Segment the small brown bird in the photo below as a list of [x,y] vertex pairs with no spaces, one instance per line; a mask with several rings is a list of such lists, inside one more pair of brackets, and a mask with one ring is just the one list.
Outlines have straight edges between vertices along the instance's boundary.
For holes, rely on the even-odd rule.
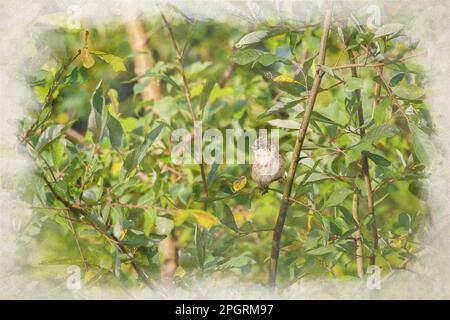
[[285,166],[285,162],[283,158],[279,153],[278,145],[265,136],[261,136],[255,140],[252,146],[254,157],[254,162],[252,166],[252,178],[258,185],[259,190],[263,194],[267,192],[269,184],[274,181],[281,180],[284,178]]

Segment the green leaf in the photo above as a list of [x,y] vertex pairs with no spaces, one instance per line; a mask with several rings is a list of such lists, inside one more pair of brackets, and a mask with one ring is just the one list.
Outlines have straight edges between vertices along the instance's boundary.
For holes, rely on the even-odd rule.
[[391,96],[386,98],[382,99],[379,104],[375,107],[373,117],[375,124],[379,125],[384,123],[388,113],[389,108],[392,104],[392,100]]
[[363,151],[362,153],[368,158],[372,160],[374,163],[378,165],[387,167],[391,165],[391,162],[385,158],[381,156],[367,151]]
[[50,126],[46,128],[44,132],[40,135],[37,145],[36,144],[35,149],[38,153],[42,151],[43,149],[54,141],[60,138],[62,134],[62,129],[65,127],[62,125],[50,125]]
[[404,26],[401,24],[386,24],[382,26],[374,33],[374,39],[380,38],[386,36],[392,36],[397,34],[403,30]]
[[333,252],[336,250],[335,247],[329,246],[325,247],[321,247],[311,250],[307,251],[306,254],[309,255],[319,256],[328,254]]
[[208,101],[212,91],[216,83],[216,79],[215,78],[213,79],[209,79],[203,89],[200,96],[199,105],[200,111],[201,109],[203,114],[203,110],[206,105]]
[[173,219],[161,216],[156,216],[154,224],[154,230],[156,234],[166,236],[170,234],[174,227],[175,223]]
[[80,84],[85,83],[88,79],[88,74],[87,69],[82,66],[80,67],[76,67],[72,70],[70,74],[66,76],[64,80],[64,84]]
[[301,35],[297,32],[290,32],[289,35],[289,47],[292,54],[294,55],[295,49],[297,46]]
[[396,86],[404,77],[405,73],[403,72],[402,72],[395,74],[390,80],[389,85],[392,87]]
[[429,138],[429,136],[413,123],[409,121],[409,127],[411,134],[412,138],[412,142],[414,153],[421,163],[428,165],[430,162],[430,155],[434,155],[434,149],[431,141]]
[[205,257],[204,245],[204,241],[202,232],[199,227],[200,226],[196,226],[195,229],[195,242],[196,254],[200,269],[201,268],[203,268]]
[[245,50],[238,51],[234,54],[233,59],[233,61],[237,64],[241,65],[245,65],[255,61],[261,56],[266,53],[262,51],[255,49],[247,49]]
[[334,72],[332,68],[325,65],[320,65],[319,67],[328,75],[334,78],[339,79],[339,78]]
[[124,165],[127,170],[130,170],[138,166],[144,157],[148,149],[153,143],[156,139],[163,128],[165,126],[162,124],[160,124],[149,133],[146,137],[144,141],[141,146],[140,146],[126,158]]
[[58,141],[58,142],[50,144],[49,149],[52,156],[53,162],[57,168],[58,167],[63,163],[63,162],[65,151],[65,145],[62,141]]
[[[288,93],[294,96],[299,97],[306,89],[305,84],[301,82],[294,79],[287,75],[279,74],[278,75],[270,73],[264,72],[264,76],[273,82],[279,89]],[[312,78],[308,76],[307,81],[309,87],[311,79],[312,82]]]
[[255,264],[255,260],[254,260],[250,257],[249,257],[247,252],[245,252],[240,255],[241,256],[233,257],[227,261],[221,264],[216,267],[216,270],[221,270],[235,268],[242,268],[249,265],[254,264]]
[[339,205],[340,204],[351,194],[353,193],[353,190],[342,188],[338,190],[331,194],[331,196],[327,199],[322,207],[323,209],[326,208]]
[[298,100],[280,101],[279,101],[263,114],[262,114],[257,118],[260,119],[266,116],[283,112],[294,107],[298,105],[303,99],[296,99]]
[[148,237],[142,233],[137,232],[139,231],[134,230],[132,231],[130,230],[126,235],[124,239],[120,242],[125,245],[133,247],[150,247],[152,246],[163,237],[155,235],[154,237]]
[[222,201],[221,201],[214,204],[214,209],[215,214],[219,219],[221,223],[229,228],[234,231],[237,232],[239,231],[232,212],[228,205],[226,204]]
[[346,81],[346,88],[351,91],[354,91],[362,88],[363,82],[363,80],[359,78],[355,77],[351,77],[347,80]]
[[422,197],[422,193],[424,188],[424,184],[422,182],[418,181],[413,181],[413,182],[409,184],[408,189],[410,192],[418,198],[421,199]]
[[255,62],[255,63],[259,63],[263,65],[264,66],[269,66],[277,62],[283,62],[286,60],[282,58],[277,56],[270,53],[265,53],[257,58]]
[[150,208],[144,211],[144,225],[143,229],[144,235],[149,236],[151,232],[152,232],[155,225],[156,217],[156,211],[154,208]]
[[207,180],[207,186],[210,187],[216,178],[217,176],[218,169],[220,168],[220,164],[216,163],[214,163],[211,168],[210,172],[208,173]]
[[395,95],[401,99],[408,100],[416,100],[422,97],[425,93],[424,89],[412,84],[403,84],[405,85],[398,86],[393,88],[392,90],[394,94]]
[[115,246],[112,253],[112,264],[113,272],[116,277],[120,277],[121,267],[121,263],[118,250]]
[[266,39],[279,34],[283,32],[280,30],[258,30],[260,31],[255,31],[248,34],[244,36],[240,39],[238,43],[235,44],[235,47],[239,49],[249,45],[255,44],[260,42]]
[[383,138],[391,137],[399,133],[399,130],[397,126],[388,124],[383,125],[379,126],[372,129],[366,133],[359,143],[353,146],[352,149],[356,151],[360,152],[364,150],[371,149],[371,145],[375,142]]
[[95,50],[91,50],[91,54],[92,53],[96,55],[107,63],[111,66],[114,72],[119,72],[126,71],[126,68],[123,62],[123,59],[117,56],[100,51]]
[[[342,125],[338,123],[337,123],[316,111],[312,111],[311,116],[311,120],[314,121],[325,123],[338,126],[338,127],[342,127]],[[304,115],[304,110],[297,115],[297,117],[303,117]]]
[[400,214],[398,218],[398,223],[407,230],[409,230],[411,226],[411,217],[406,213],[404,212],[400,213]]
[[176,89],[180,89],[179,85],[175,82],[172,78],[165,74],[156,72],[151,70],[147,70],[142,76],[143,77],[153,77],[159,79],[168,83],[175,87]]
[[293,120],[289,120],[276,119],[268,121],[269,124],[273,126],[285,129],[298,129],[300,126],[300,122]]
[[94,115],[95,123],[94,142],[98,143],[103,137],[108,118],[108,113],[105,107],[105,98],[103,94],[102,81],[100,81],[97,86],[91,99],[91,104]]
[[118,150],[122,147],[123,141],[123,133],[124,135],[123,129],[119,121],[114,117],[110,114],[108,116],[108,120],[107,125],[109,133],[109,138],[112,146],[117,150]]

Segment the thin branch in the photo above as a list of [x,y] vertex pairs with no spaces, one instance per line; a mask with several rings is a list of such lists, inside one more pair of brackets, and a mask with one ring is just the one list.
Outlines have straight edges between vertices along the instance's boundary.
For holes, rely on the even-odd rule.
[[230,63],[224,71],[224,72],[219,82],[220,89],[221,88],[223,88],[228,80],[230,79],[236,67],[236,65],[233,61],[233,63]]
[[69,224],[72,231],[73,236],[82,261],[84,266],[85,271],[87,271],[88,267],[88,265],[85,256],[81,247],[80,241],[77,229],[76,230],[76,226],[74,223],[70,218],[69,211],[67,211],[66,214],[66,218]]
[[161,10],[160,14],[169,32],[172,43],[177,55],[177,59],[179,63],[180,74],[181,74],[183,85],[183,89],[186,101],[188,105],[189,111],[193,120],[196,121],[196,117],[193,108],[190,91],[188,85],[185,73],[184,64],[183,66],[184,59],[183,52],[179,48],[172,27],[165,16]]
[[[291,202],[293,202],[302,206],[319,214],[322,214],[322,212],[316,209],[301,201],[297,199],[290,197],[289,200]],[[269,187],[268,190],[273,191],[278,193],[283,194],[283,192],[279,190],[272,188]],[[273,230],[272,228],[271,230]]]
[[[59,86],[61,81],[66,73],[69,67],[81,54],[81,50],[78,50],[76,54],[70,59],[68,63],[64,64],[55,76],[54,80],[45,98],[44,104],[43,104],[41,113],[48,107],[52,104],[54,94]],[[40,122],[40,117],[39,115],[27,131],[21,141],[24,142],[28,140],[33,132],[35,128],[38,128],[40,124],[45,122],[50,116],[52,112],[49,112],[44,119]]]
[[[365,184],[367,194],[367,198],[368,216],[372,216],[373,220],[371,225],[372,243],[372,247],[373,251],[370,257],[370,265],[375,265],[376,259],[376,253],[378,249],[378,232],[377,228],[375,212],[374,207],[374,199],[372,187],[371,183],[370,170],[367,156],[363,154],[361,156],[361,169]],[[360,129],[359,128],[360,138],[364,137],[365,133],[364,125],[365,121],[362,107],[361,94],[360,88],[355,91],[358,106],[357,107],[357,112],[359,125]],[[349,49],[348,54],[350,63],[354,64],[355,61],[353,51]],[[352,66],[351,71],[353,77],[358,77],[357,68]]]
[[79,200],[80,204],[83,198],[84,190],[86,185],[88,172],[89,172],[95,157],[97,149],[96,150],[96,146],[94,143],[91,157],[85,167],[84,173],[81,182],[81,191],[79,196]]
[[240,231],[238,233],[238,238],[240,238],[249,235],[257,233],[266,232],[272,232],[275,230],[272,228],[267,228],[265,229],[259,229],[246,232]]
[[[299,129],[286,182],[282,198],[279,212],[276,224],[274,230],[270,259],[270,263],[268,284],[273,287],[276,285],[276,280],[278,260],[280,251],[280,241],[289,205],[289,201],[296,172],[300,157],[301,152],[315,102],[318,93],[320,88],[320,84],[324,73],[321,68],[317,68],[312,87],[305,110],[303,119]],[[327,42],[331,21],[331,8],[326,13],[323,25],[318,61],[318,65],[324,65],[325,61]]]
[[[183,89],[186,101],[188,105],[189,111],[194,122],[198,120],[194,112],[191,98],[191,94],[189,88],[185,72],[184,63],[183,65],[184,59],[184,51],[187,45],[187,42],[181,51],[180,50],[174,35],[173,29],[171,25],[161,10],[160,14],[169,32],[170,37],[172,41],[172,43],[177,55],[177,59],[179,63],[179,67],[183,84]],[[203,185],[204,193],[208,198],[209,193],[207,184],[205,166],[202,158],[199,164],[200,168],[201,177]],[[205,201],[204,206],[205,211],[208,205]]]
[[350,69],[355,68],[368,67],[372,67],[377,68],[392,64],[398,63],[399,62],[403,62],[410,59],[417,57],[417,55],[414,55],[406,57],[403,58],[390,61],[386,61],[377,63],[368,63],[370,64],[364,63],[357,63],[350,61],[350,64],[337,66],[330,67],[330,69],[335,70]]
[[364,258],[362,238],[362,229],[360,220],[359,215],[359,196],[356,192],[353,194],[352,207],[352,215],[355,222],[358,226],[358,229],[355,234],[356,250],[355,249],[357,273],[359,278],[363,278],[364,274]]

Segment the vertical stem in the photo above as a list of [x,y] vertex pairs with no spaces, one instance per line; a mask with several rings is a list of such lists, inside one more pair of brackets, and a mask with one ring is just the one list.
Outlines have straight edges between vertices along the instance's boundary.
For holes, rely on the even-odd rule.
[[[155,63],[152,54],[148,45],[143,23],[138,11],[136,1],[127,2],[127,3],[124,9],[124,16],[126,29],[131,50],[134,56],[134,70],[137,77],[141,77],[145,72],[153,67]],[[144,101],[156,101],[161,99],[161,89],[158,83],[154,78],[148,77],[143,77],[138,80],[140,83],[147,81],[149,83],[141,93],[142,97]]]
[[[364,178],[367,195],[367,199],[368,215],[371,215],[373,219],[371,227],[372,241],[372,252],[370,256],[370,265],[375,265],[376,259],[376,253],[378,249],[378,235],[375,212],[374,209],[374,200],[369,167],[367,156],[362,153],[361,160],[362,174]],[[365,129],[362,127],[365,123],[361,99],[361,92],[358,88],[355,92],[358,104],[357,109],[358,120],[360,128],[359,133],[362,138],[365,134]],[[354,55],[352,50],[349,50],[348,52],[350,64],[355,64],[355,60]],[[351,72],[353,77],[358,77],[357,68],[355,67],[351,67]]]
[[[140,77],[139,82],[143,82],[148,81],[148,84],[140,94],[143,101],[157,101],[161,99],[161,88],[158,82],[154,78],[148,77],[142,77],[148,70],[154,67],[155,62],[148,44],[143,22],[140,16],[136,1],[131,1],[126,4],[124,17],[126,21],[125,24],[131,49],[134,56],[134,70],[137,77]],[[160,267],[160,273],[163,280],[171,278],[177,269],[177,250],[173,234],[160,241],[158,245],[158,252],[164,259]],[[150,109],[147,105],[145,109]]]
[[324,73],[320,66],[324,65],[326,52],[327,41],[330,28],[331,18],[331,9],[327,10],[323,24],[323,30],[321,38],[318,62],[319,67],[317,69],[304,114],[304,117],[301,123],[292,156],[292,158],[288,173],[277,220],[274,230],[270,260],[268,285],[274,287],[276,283],[277,268],[280,249],[280,242],[289,204],[290,195],[291,193],[297,167],[300,159],[300,155],[315,102],[320,86],[321,80]]
[[[174,48],[176,52],[183,84],[183,89],[185,97],[193,122],[197,121],[197,118],[193,109],[193,105],[192,103],[191,96],[186,76],[183,61],[184,63],[184,56],[185,48],[180,49],[178,45],[171,25],[168,21],[164,14],[160,10],[160,14],[169,32],[170,37]],[[199,164],[204,193],[207,198],[209,194],[207,184],[205,165],[202,159]],[[204,210],[208,209],[207,208],[207,204],[205,201],[203,205]]]
[[357,273],[359,278],[363,278],[364,274],[363,245],[361,235],[362,237],[361,222],[360,224],[359,211],[359,196],[356,192],[353,194],[352,209],[352,214],[353,218],[358,226],[358,231],[357,229],[355,238],[356,246],[356,252],[355,250],[356,257],[356,261]]
[[[176,53],[182,80],[184,94],[191,116],[195,131],[195,123],[197,120],[194,110],[188,83],[185,72],[184,63],[184,53],[186,48],[188,44],[187,40],[182,50],[178,45],[171,25],[161,10],[160,14],[168,31],[174,48]],[[202,183],[203,187],[203,192],[206,198],[209,196],[206,174],[205,165],[201,157],[199,165],[201,176]],[[207,202],[203,202],[203,210],[207,211]],[[201,230],[201,235],[204,239],[206,233],[205,230]],[[203,249],[205,252],[205,241],[202,242]],[[199,226],[196,227],[199,228]]]

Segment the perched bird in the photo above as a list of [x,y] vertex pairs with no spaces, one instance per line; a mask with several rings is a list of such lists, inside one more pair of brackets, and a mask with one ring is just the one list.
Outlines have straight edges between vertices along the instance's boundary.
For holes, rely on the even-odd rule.
[[258,185],[259,190],[263,194],[267,192],[269,184],[274,181],[283,179],[285,170],[284,171],[285,163],[283,158],[279,153],[278,145],[265,136],[261,136],[255,140],[252,146],[254,157],[254,162],[252,166],[252,178]]

